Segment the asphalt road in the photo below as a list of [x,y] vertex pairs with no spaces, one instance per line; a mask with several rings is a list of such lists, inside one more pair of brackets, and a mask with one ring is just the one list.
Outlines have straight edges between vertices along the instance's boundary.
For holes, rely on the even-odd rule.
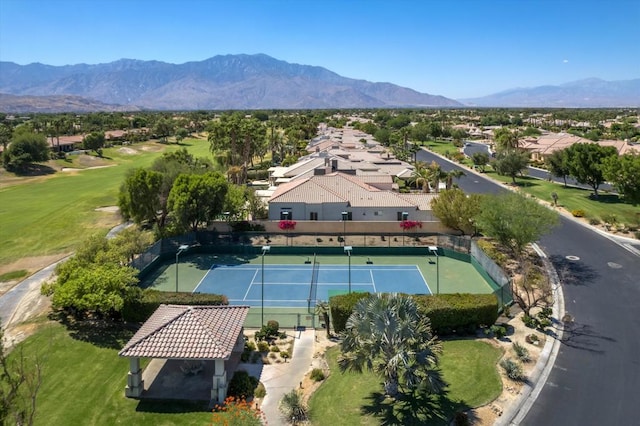
[[[527,167],[527,175],[538,179],[545,180],[550,179],[558,183],[564,184],[565,183],[564,179],[553,176],[550,175],[548,171],[532,167]],[[464,145],[464,154],[470,157],[476,152],[484,152],[491,155],[489,148],[486,144],[468,141]],[[590,186],[578,183],[575,179],[568,177],[566,179],[566,184],[568,185],[591,190]],[[608,183],[602,183],[598,189],[604,191],[613,191],[613,188]]]
[[[571,316],[572,321],[566,324],[561,347],[550,375],[540,394],[521,424],[526,425],[601,425],[640,424],[640,391],[638,387],[640,383],[640,258],[603,236],[562,216],[560,224],[538,243],[549,257],[561,277],[567,314]],[[497,193],[505,188],[465,170],[466,175],[457,182],[465,192]],[[444,170],[460,167],[425,151],[417,153],[417,160],[430,162],[434,160],[440,163]],[[577,256],[574,261],[566,256]]]

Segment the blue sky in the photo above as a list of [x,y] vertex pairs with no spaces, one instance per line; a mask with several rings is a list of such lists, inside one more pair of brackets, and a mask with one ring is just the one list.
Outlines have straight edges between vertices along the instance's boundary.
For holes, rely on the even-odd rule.
[[640,0],[442,0],[436,1],[316,0],[228,0],[0,0],[0,60],[23,64],[38,62],[54,65],[82,63],[103,63],[125,58],[181,63],[201,60],[220,54],[263,53],[288,62],[324,67],[343,76],[378,82],[389,82],[424,92],[458,99],[485,95],[512,88],[564,83],[590,77],[614,80],[640,78]]

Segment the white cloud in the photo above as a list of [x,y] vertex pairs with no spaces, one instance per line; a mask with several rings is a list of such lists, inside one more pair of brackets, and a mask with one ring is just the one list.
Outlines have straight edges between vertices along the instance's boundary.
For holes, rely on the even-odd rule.
[[567,59],[565,59],[561,62],[565,63],[569,63],[569,60]]

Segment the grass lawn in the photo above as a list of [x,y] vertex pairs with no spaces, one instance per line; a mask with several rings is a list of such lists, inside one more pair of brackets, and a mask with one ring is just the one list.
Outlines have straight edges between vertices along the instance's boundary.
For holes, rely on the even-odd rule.
[[[597,200],[589,198],[592,190],[569,187],[564,187],[564,185],[526,176],[516,178],[517,185],[523,192],[552,203],[551,193],[556,192],[558,196],[558,205],[570,211],[578,209],[583,210],[587,218],[597,218],[604,222],[603,217],[613,214],[617,217],[618,221],[625,224],[640,225],[640,208],[621,201],[617,195],[600,192]],[[492,171],[487,171],[488,177],[507,183],[513,182],[509,176],[501,176]]]
[[368,371],[362,374],[348,373],[340,373],[337,364],[338,348],[332,348],[326,354],[332,373],[310,399],[310,408],[313,424],[318,426],[325,425],[336,425],[420,424],[429,425],[447,424],[446,419],[451,419],[456,411],[483,405],[495,399],[501,392],[502,386],[496,365],[502,354],[500,350],[486,343],[469,340],[443,341],[443,354],[441,358],[441,366],[444,379],[449,384],[446,395],[431,401],[413,401],[400,404],[407,412],[414,415],[421,410],[426,410],[419,421],[411,423],[406,417],[400,420],[381,395],[382,385],[379,377]]
[[[121,327],[81,327],[68,329],[59,323],[48,322],[34,335],[21,344],[26,357],[37,355],[42,366],[42,386],[37,397],[36,425],[114,425],[119,424],[142,425],[210,425],[211,415],[202,404],[183,402],[147,402],[126,398],[124,392],[129,363],[128,359],[119,357],[117,353],[134,333]],[[11,355],[15,356],[18,351],[14,350]]]
[[[128,147],[137,150],[138,154],[127,154],[119,147],[104,149],[104,159],[91,160],[102,166],[112,165],[108,167],[72,172],[59,172],[48,175],[18,179],[5,173],[0,181],[0,198],[2,207],[0,211],[0,242],[0,266],[24,257],[70,252],[91,233],[98,232],[104,234],[121,220],[115,213],[96,211],[97,207],[116,206],[118,191],[128,170],[138,167],[147,167],[164,151],[185,147],[196,156],[210,158],[209,143],[205,140],[187,139],[180,146],[151,143],[136,144]],[[74,158],[70,164],[65,163],[64,167],[87,167],[88,159]]]

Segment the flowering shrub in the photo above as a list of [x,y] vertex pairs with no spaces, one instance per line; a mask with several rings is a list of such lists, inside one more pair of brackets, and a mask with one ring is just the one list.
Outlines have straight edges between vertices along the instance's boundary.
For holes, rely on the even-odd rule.
[[258,426],[262,424],[263,413],[258,409],[252,407],[250,403],[243,399],[230,396],[226,398],[223,404],[216,404],[213,411],[212,420],[212,425],[238,426],[253,425]]
[[290,230],[295,229],[296,222],[292,220],[281,220],[279,224],[279,228],[283,230]]
[[422,223],[419,221],[405,220],[400,222],[400,227],[404,230],[408,230],[416,228],[422,228]]

